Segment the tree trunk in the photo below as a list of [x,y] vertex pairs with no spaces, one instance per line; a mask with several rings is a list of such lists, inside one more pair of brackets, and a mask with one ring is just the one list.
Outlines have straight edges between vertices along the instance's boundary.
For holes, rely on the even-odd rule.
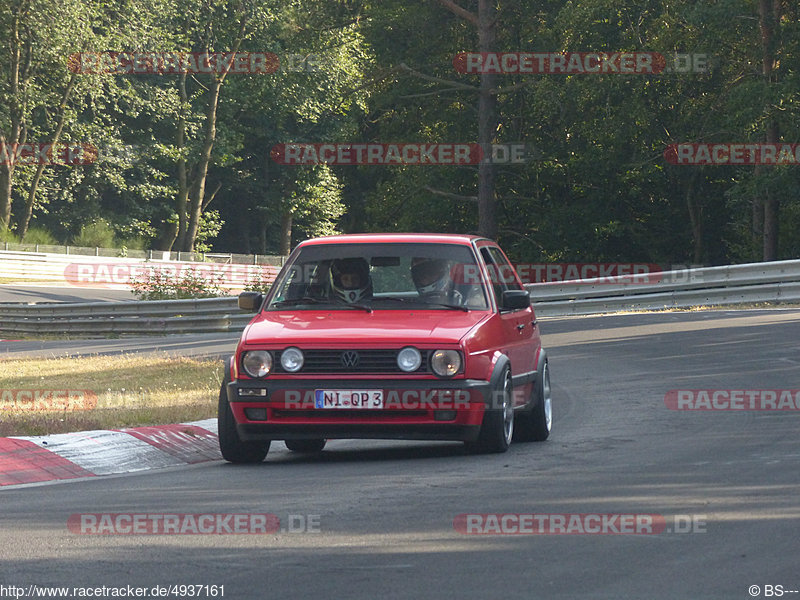
[[[213,148],[215,143],[217,112],[222,86],[229,72],[231,64],[218,76],[212,75],[209,87],[209,99],[206,114],[205,130],[203,144],[199,160],[193,171],[193,179],[189,188],[188,203],[188,219],[186,233],[182,249],[188,252],[193,252],[199,227],[201,215],[205,205],[205,186]],[[240,22],[238,35],[230,51],[233,55],[238,51],[244,38],[247,21],[247,17],[243,16]],[[206,51],[212,52],[207,46]]]
[[702,206],[699,206],[695,199],[695,185],[697,174],[691,176],[687,186],[686,195],[686,200],[692,233],[693,243],[693,264],[701,264],[704,255]]
[[[492,145],[495,140],[498,119],[497,110],[497,98],[494,90],[496,78],[494,74],[482,73],[480,77],[480,85],[478,109],[478,142],[482,150],[483,158],[478,165],[478,229],[480,234],[494,240],[497,234],[496,213],[495,166],[492,161]],[[478,11],[478,24],[479,52],[485,53],[494,51],[496,36],[496,11],[493,0],[479,0]]]
[[[782,8],[779,0],[759,0],[759,12],[762,54],[762,74],[767,87],[773,83],[773,71],[776,61],[776,49],[778,42],[776,36]],[[768,193],[762,200],[764,209],[763,216],[763,247],[762,260],[769,261],[777,260],[778,255],[779,229],[779,199]],[[777,143],[780,137],[778,125],[771,113],[773,108],[767,105],[766,110],[768,114],[765,142],[769,144]]]
[[[18,234],[22,242],[27,233],[35,204],[35,199],[41,177],[47,165],[41,162],[37,167],[36,171],[30,185],[25,204],[23,216],[19,223]],[[72,74],[65,89],[59,108],[59,116],[57,125],[52,137],[51,143],[53,148],[59,143],[65,122],[65,113],[67,104],[75,85],[77,74]]]
[[279,254],[286,256],[291,253],[291,242],[293,218],[293,213],[289,211],[281,213],[280,230],[280,241]]
[[24,1],[13,15],[9,43],[9,75],[8,88],[10,129],[7,135],[0,130],[0,182],[0,227],[7,228],[10,224],[11,219],[14,166],[18,144],[25,142],[27,136],[24,122],[26,97],[23,93],[29,80],[30,67],[32,59],[30,37],[24,43],[20,38],[20,25],[26,21],[30,8],[30,2]]
[[[13,163],[7,163],[0,157],[0,229],[5,229],[9,226],[11,214],[11,196],[13,188]],[[12,151],[7,148],[4,150],[10,154]],[[3,149],[0,149],[0,154],[2,153]],[[0,144],[4,144],[1,140]]]
[[260,254],[265,255],[267,254],[267,239],[268,219],[266,215],[262,215],[261,220],[259,232],[259,240]]
[[188,219],[186,235],[182,250],[189,252],[193,251],[195,242],[199,228],[199,223],[202,212],[208,170],[216,135],[216,125],[217,111],[222,82],[214,78],[209,88],[209,103],[207,107],[204,140],[199,161],[194,170],[195,175],[189,192],[188,205]]
[[176,246],[178,250],[182,250],[185,244],[187,229],[187,203],[189,191],[188,186],[187,167],[185,154],[186,140],[186,112],[188,108],[188,96],[186,90],[186,73],[182,72],[179,77],[178,89],[181,102],[181,107],[178,119],[177,146],[181,153],[177,166],[178,174],[178,190],[175,209],[178,215],[178,220],[175,240],[167,249],[171,250],[172,245]]
[[[478,166],[478,230],[480,234],[490,238],[495,238],[497,233],[496,215],[495,166],[492,162],[492,145],[495,140],[498,126],[496,80],[496,75],[489,73],[481,73],[478,91],[478,143],[482,152],[482,159]],[[454,0],[438,0],[439,4],[476,27],[478,34],[478,46],[481,53],[493,52],[496,41],[497,12],[496,0],[478,0],[478,9],[477,14],[466,9]]]

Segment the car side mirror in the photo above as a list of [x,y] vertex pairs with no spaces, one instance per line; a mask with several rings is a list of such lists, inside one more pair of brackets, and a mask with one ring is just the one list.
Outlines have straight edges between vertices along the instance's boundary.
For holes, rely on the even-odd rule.
[[501,309],[506,310],[516,310],[528,308],[531,304],[529,291],[525,290],[506,290],[502,292]]
[[238,299],[238,305],[239,309],[251,312],[257,312],[262,304],[264,297],[261,293],[253,291],[244,291],[239,294]]

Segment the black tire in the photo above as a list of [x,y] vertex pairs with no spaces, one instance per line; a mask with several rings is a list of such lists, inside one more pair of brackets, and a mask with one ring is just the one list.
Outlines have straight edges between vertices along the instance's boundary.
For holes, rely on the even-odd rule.
[[219,394],[218,413],[218,437],[221,454],[225,460],[234,463],[260,463],[265,459],[270,447],[270,441],[262,442],[243,442],[240,438],[236,429],[236,424],[227,396],[226,385],[224,381]]
[[493,393],[491,407],[485,411],[478,439],[473,442],[467,442],[467,447],[470,451],[478,453],[502,453],[507,451],[512,440],[514,429],[513,387],[510,371],[507,367],[501,376],[498,388]]
[[543,441],[549,437],[552,425],[552,404],[549,369],[546,358],[543,364],[541,376],[537,377],[532,405],[530,409],[518,415],[514,433],[514,440],[522,442]]
[[321,452],[324,448],[326,444],[326,439],[292,439],[290,440],[285,440],[285,445],[290,451],[300,453],[306,453],[308,454]]

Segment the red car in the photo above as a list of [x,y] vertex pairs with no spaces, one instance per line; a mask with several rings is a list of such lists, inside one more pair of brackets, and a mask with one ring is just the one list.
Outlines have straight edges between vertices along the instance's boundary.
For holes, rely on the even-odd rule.
[[460,440],[477,452],[505,452],[512,441],[546,440],[551,429],[552,412],[548,363],[529,296],[504,253],[494,241],[476,236],[428,234],[356,234],[307,240],[296,247],[265,298],[257,292],[243,292],[239,297],[239,308],[259,312],[242,333],[235,355],[228,362],[219,400],[219,442],[223,458],[236,463],[262,462],[273,440],[284,440],[290,451],[319,452],[333,438]]

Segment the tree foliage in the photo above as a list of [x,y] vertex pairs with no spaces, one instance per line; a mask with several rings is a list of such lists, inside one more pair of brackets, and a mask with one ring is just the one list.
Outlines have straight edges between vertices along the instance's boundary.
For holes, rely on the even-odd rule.
[[[35,225],[66,241],[100,218],[108,222],[119,238],[140,239],[153,248],[285,253],[302,237],[346,231],[408,231],[491,232],[519,261],[634,261],[715,264],[797,256],[800,252],[800,164],[676,166],[664,159],[665,147],[675,143],[795,143],[800,134],[800,8],[784,0],[659,0],[622,4],[608,0],[379,0],[201,0],[126,0],[114,3],[67,0],[6,0],[0,8],[0,143],[44,142],[87,143],[99,148],[92,165],[68,167],[0,163],[0,229],[9,226],[18,237]],[[523,164],[441,166],[295,166],[278,164],[269,153],[277,143],[525,143],[533,159]],[[458,73],[452,62],[457,53],[478,50],[481,44],[497,52],[631,51],[661,53],[674,68],[676,56],[706,55],[707,71],[653,74],[506,74],[489,77]],[[75,74],[68,69],[67,56],[79,52],[228,52],[235,50],[277,54],[282,65],[274,74]]]

